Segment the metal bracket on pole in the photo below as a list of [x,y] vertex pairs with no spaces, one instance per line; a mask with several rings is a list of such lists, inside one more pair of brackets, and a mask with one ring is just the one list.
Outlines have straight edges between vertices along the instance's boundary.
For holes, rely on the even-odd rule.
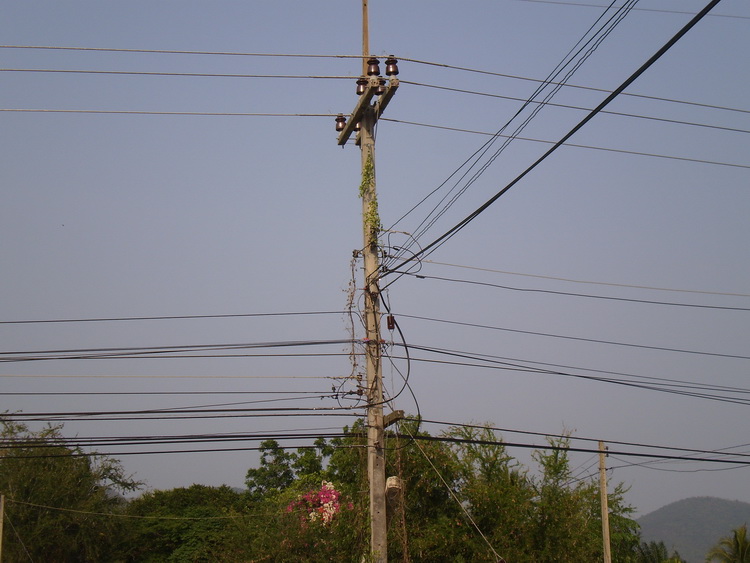
[[395,93],[399,86],[399,80],[395,77],[390,77],[389,84],[384,93],[380,97],[374,106],[376,116],[381,116],[385,110],[388,103]]
[[358,102],[354,109],[345,126],[338,138],[338,144],[343,146],[348,140],[351,135],[355,130],[356,125],[361,121],[363,113],[370,103],[375,94],[375,92],[379,85],[379,78],[375,76],[369,78],[365,91],[360,97]]
[[[380,77],[373,76],[369,77],[365,92],[361,96],[351,115],[348,119],[344,128],[339,135],[338,140],[338,144],[344,146],[355,129],[356,125],[361,121],[363,113],[370,103],[375,94],[376,89],[380,86]],[[395,94],[400,84],[396,77],[391,77],[385,91],[375,103],[373,107],[376,118],[382,115],[391,99]],[[358,135],[356,144],[359,145],[359,135]]]

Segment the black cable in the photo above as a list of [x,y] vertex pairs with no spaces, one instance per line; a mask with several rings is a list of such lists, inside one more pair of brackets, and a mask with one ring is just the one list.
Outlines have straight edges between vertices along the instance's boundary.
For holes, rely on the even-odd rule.
[[[602,151],[623,154],[689,162],[719,166],[750,169],[750,165],[732,163],[687,157],[660,154],[641,151],[635,151],[590,145],[586,145],[571,143],[565,143],[564,146],[568,147]],[[493,137],[496,133],[458,128],[397,119],[389,118],[383,118],[383,120],[401,124],[458,132],[487,136]],[[517,136],[516,139],[523,141],[547,144],[554,144],[556,141]]]
[[[520,174],[485,203],[464,219],[432,242],[423,247],[418,254],[424,256],[433,251],[457,233],[482,213],[561,146],[594,117],[647,70],[722,0],[711,0],[703,9],[682,28],[662,47],[642,65],[573,128],[540,157]],[[404,261],[384,274],[399,272],[397,271],[409,262]]]
[[[22,418],[23,422],[89,422],[116,421],[132,421],[155,420],[164,421],[187,420],[254,418],[316,417],[320,416],[331,417],[343,417],[360,416],[353,413],[329,412],[310,412],[306,413],[288,412],[266,412],[262,413],[252,412],[241,412],[228,414],[198,414],[165,416],[161,415],[145,416],[101,416],[90,418],[77,418],[73,419],[63,416],[32,417]],[[4,414],[8,420],[15,420],[12,415]]]
[[[665,384],[649,384],[633,382],[618,379],[595,376],[559,371],[547,370],[525,366],[516,366],[503,362],[495,362],[483,359],[477,359],[476,361],[488,362],[483,364],[476,363],[419,358],[412,358],[412,362],[422,362],[443,365],[510,371],[516,371],[541,375],[549,375],[573,378],[611,384],[643,390],[660,392],[693,398],[710,400],[723,403],[746,406],[750,405],[750,399],[736,398],[724,395],[715,395],[707,393],[699,393],[680,389],[680,387],[691,387],[689,386],[674,386],[670,388]],[[460,354],[441,352],[448,355],[460,356]],[[707,389],[697,385],[696,389]],[[748,391],[738,391],[742,394]],[[716,391],[725,391],[719,389]]]
[[[255,343],[221,344],[136,347],[120,347],[110,348],[14,351],[0,352],[0,363],[6,362],[21,362],[49,360],[118,359],[125,358],[134,359],[175,357],[186,358],[206,357],[198,354],[198,352],[211,351],[242,350],[268,348],[286,348],[337,345],[350,343],[350,340],[335,339],[331,340],[289,341]],[[229,354],[224,357],[245,357],[241,354]],[[292,356],[296,354],[282,354],[286,356]],[[213,355],[212,357],[222,357],[222,355]],[[168,356],[176,353],[180,354],[176,356]],[[342,355],[340,352],[331,355]]]
[[[428,441],[455,444],[466,444],[542,450],[563,451],[583,453],[598,454],[599,449],[547,444],[540,444],[513,442],[498,440],[469,439],[444,436],[414,435],[407,435],[393,434],[395,438],[408,438],[412,440]],[[260,450],[261,446],[255,447],[227,448],[215,448],[180,450],[106,452],[67,452],[63,454],[48,454],[13,456],[4,456],[4,459],[19,459],[69,457],[111,456],[136,455],[147,455],[181,453],[198,453]],[[750,460],[739,459],[699,458],[684,456],[638,452],[608,450],[609,455],[654,459],[708,463],[726,464],[738,466],[750,466]],[[314,449],[318,446],[306,445],[288,446],[279,445],[283,449]],[[367,447],[362,445],[330,445],[335,448]],[[341,437],[351,437],[352,433],[342,433]],[[706,453],[716,453],[710,451]]]
[[[599,4],[586,3],[582,2],[568,2],[557,0],[515,0],[519,1],[557,5],[570,6],[590,7],[601,8],[606,7]],[[649,8],[633,8],[637,11],[643,11],[661,13],[694,15],[696,12],[686,11]],[[750,19],[750,17],[737,15],[725,14],[708,14],[712,17],[720,17],[738,19]]]
[[[248,391],[244,390],[228,391],[204,390],[206,391],[186,391],[182,390],[166,391],[149,391],[140,390],[138,391],[112,391],[106,392],[84,391],[79,392],[73,391],[51,391],[47,392],[43,391],[21,392],[0,392],[0,396],[108,396],[128,396],[130,395],[140,397],[150,395],[165,395],[169,396],[192,395],[234,395],[285,395],[291,393],[291,391]],[[294,391],[295,394],[305,394],[315,396],[326,396],[324,392],[318,391]]]
[[[545,81],[537,88],[523,105],[483,147],[480,155],[419,225],[413,235],[414,239],[418,239],[428,231],[468,189],[472,185],[479,179],[499,156],[539,113],[547,103],[558,93],[561,88],[629,12],[639,0],[630,0],[618,9],[615,13],[594,35],[584,42],[584,40],[604,14],[596,21],[570,51],[550,73]],[[507,138],[502,133],[550,84],[553,88]],[[480,159],[486,155],[491,147],[501,136],[506,138],[501,145],[472,175],[466,182],[438,212],[437,209],[465,178],[473,168],[479,165]],[[572,65],[559,82],[553,82],[564,70],[568,65]],[[574,55],[570,56],[582,42],[583,44]]]
[[401,317],[410,318],[432,322],[435,322],[493,330],[553,338],[557,338],[577,341],[644,349],[680,353],[739,359],[750,359],[750,356],[734,354],[727,354],[666,347],[661,347],[642,344],[627,343],[598,339],[594,339],[531,331],[471,323],[404,314],[402,312]]
[[117,317],[83,318],[23,320],[0,321],[0,325],[7,324],[38,324],[61,323],[81,323],[104,322],[139,321],[164,320],[222,319],[227,318],[237,318],[294,316],[346,314],[346,311],[310,311],[308,312],[291,312],[257,313],[221,314],[203,315],[173,315],[130,317]]
[[0,72],[29,73],[75,74],[92,75],[149,76],[150,77],[184,77],[229,78],[272,79],[329,79],[352,80],[351,76],[298,75],[269,75],[251,74],[207,73],[173,72],[129,71],[101,70],[69,69],[42,69],[20,68],[0,68]]
[[[477,69],[409,58],[399,57],[402,62],[411,62],[424,65],[456,70],[484,75],[538,83],[546,82],[541,79]],[[750,110],[689,101],[635,93],[629,92],[622,92],[622,96],[677,104],[742,113],[750,113]],[[611,90],[588,86],[577,85],[566,83],[564,87],[608,94],[612,92]]]
[[[595,442],[603,441],[607,444],[614,444],[620,446],[639,447],[674,451],[698,454],[702,454],[717,455],[730,448],[725,448],[717,450],[709,450],[658,445],[634,442],[611,440],[604,440],[600,438],[581,437],[564,434],[546,433],[496,427],[485,425],[468,424],[453,422],[433,420],[425,420],[421,421],[427,424],[432,424],[479,429],[485,429],[502,432],[543,437],[547,438],[566,439],[590,442]],[[738,454],[730,452],[725,455],[740,455],[744,457],[750,457],[750,453],[746,454]],[[745,447],[749,444],[744,444],[736,447]],[[412,420],[409,416],[404,420]]]
[[[599,113],[609,115],[662,122],[666,123],[741,133],[750,133],[750,130],[738,128],[679,120],[645,115],[621,112],[603,110]],[[442,90],[453,92],[514,101],[525,102],[525,99],[516,97],[492,93],[482,92],[464,89],[416,82],[405,80],[401,80],[401,84],[407,84],[426,88]],[[550,102],[546,102],[546,106],[583,111],[590,111],[591,108],[580,106]],[[531,103],[538,104],[542,103],[532,99]]]
[[407,275],[415,277],[419,279],[428,279],[487,287],[522,292],[539,293],[614,301],[667,306],[718,310],[741,311],[745,312],[750,311],[749,307],[734,307],[670,302],[639,299],[567,292],[554,290],[515,287],[481,281],[435,276],[410,272],[403,272],[403,275]]
[[[417,440],[461,444],[466,443],[475,445],[498,446],[509,448],[519,448],[543,450],[564,451],[595,454],[600,453],[599,449],[574,447],[570,446],[545,445],[489,440],[459,438],[442,436],[438,437],[419,435],[412,438]],[[707,458],[698,459],[684,456],[608,450],[608,454],[632,457],[683,461],[728,464],[742,466],[750,466],[750,460],[734,460]]]
[[132,415],[157,415],[180,414],[227,413],[291,413],[308,412],[317,413],[356,410],[349,407],[280,407],[270,408],[222,409],[210,408],[193,408],[126,410],[104,411],[85,411],[45,412],[19,412],[3,415],[7,418],[21,419],[40,417],[90,417]]

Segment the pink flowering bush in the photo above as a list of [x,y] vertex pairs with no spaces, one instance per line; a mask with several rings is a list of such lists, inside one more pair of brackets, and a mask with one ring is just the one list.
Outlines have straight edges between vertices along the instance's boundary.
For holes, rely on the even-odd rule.
[[[286,507],[286,512],[300,512],[303,523],[312,522],[320,522],[325,526],[331,523],[336,515],[340,512],[341,508],[340,501],[340,492],[336,489],[332,483],[324,480],[320,489],[316,491],[311,491],[300,496]],[[352,509],[351,502],[347,508]]]

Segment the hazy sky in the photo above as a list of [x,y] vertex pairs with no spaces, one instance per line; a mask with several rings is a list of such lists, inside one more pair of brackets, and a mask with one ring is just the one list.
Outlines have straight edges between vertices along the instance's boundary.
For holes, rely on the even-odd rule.
[[[30,413],[110,412],[191,407],[267,409],[337,407],[332,390],[352,391],[347,304],[352,251],[362,246],[358,146],[337,147],[333,117],[355,106],[361,55],[361,10],[359,1],[29,1],[0,4],[0,119],[2,123],[0,182],[1,341],[3,360],[19,359],[20,352],[281,343],[303,345],[190,352],[170,349],[150,358],[60,359],[61,352],[1,364],[2,409]],[[668,447],[750,454],[748,427],[750,304],[750,151],[749,59],[750,5],[740,0],[724,0],[658,62],[563,146],[422,263],[419,275],[387,276],[386,298],[410,347],[409,383],[418,403],[405,391],[393,406],[434,421],[492,423],[503,429],[602,439],[616,452],[645,451],[619,442],[659,445],[658,454],[691,455]],[[471,172],[459,168],[508,122],[590,28],[610,19],[601,2],[370,0],[370,51],[399,58],[401,85],[377,127],[377,184],[383,225],[393,231],[381,240],[390,256],[413,241],[423,220],[464,190],[410,250],[427,245],[499,191],[569,130],[676,33],[707,2],[694,0],[641,0],[568,79],[563,87],[502,152],[499,138]],[[612,455],[610,480],[632,486],[627,498],[642,514],[683,497],[709,495],[750,502],[749,467],[678,461],[641,465],[649,459]],[[124,455],[128,452],[255,447],[258,441],[102,447],[153,488],[226,483],[238,487],[258,458],[256,451]],[[354,416],[334,411],[327,415],[155,420],[94,420],[78,416],[66,421],[66,435],[110,437],[279,432],[336,432]],[[21,324],[8,322],[311,312],[331,314]],[[384,367],[386,389],[391,396],[401,389],[407,361],[398,358]],[[581,476],[595,472],[595,455],[576,453],[570,459]],[[501,432],[508,442],[542,443],[535,435]],[[532,103],[503,133],[510,134],[531,113]],[[431,352],[418,347],[460,352],[465,358]],[[403,358],[403,346],[387,347],[391,356]],[[93,50],[33,49],[29,47],[75,47]],[[356,263],[356,288],[361,286],[361,264]],[[527,461],[527,449],[509,451]]]

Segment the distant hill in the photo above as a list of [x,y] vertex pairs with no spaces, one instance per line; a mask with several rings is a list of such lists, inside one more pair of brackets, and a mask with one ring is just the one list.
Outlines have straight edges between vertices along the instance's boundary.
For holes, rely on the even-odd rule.
[[642,542],[663,541],[670,551],[675,550],[689,563],[704,563],[706,554],[717,542],[721,537],[729,535],[732,530],[746,523],[750,526],[750,503],[727,500],[711,497],[694,497],[675,502],[641,517],[637,521],[641,527]]

